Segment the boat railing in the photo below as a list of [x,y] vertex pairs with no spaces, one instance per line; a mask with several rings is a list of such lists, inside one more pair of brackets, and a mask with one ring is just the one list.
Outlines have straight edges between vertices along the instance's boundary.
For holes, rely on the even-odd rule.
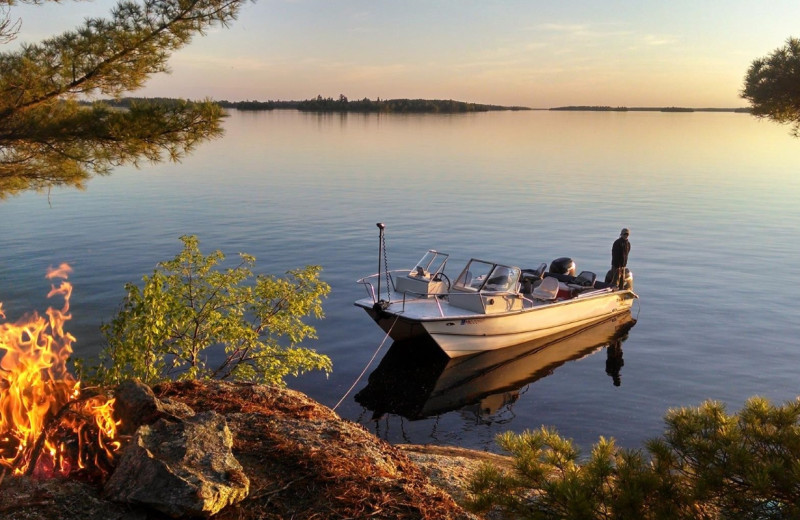
[[441,302],[441,298],[437,297],[434,297],[434,299],[437,305],[440,315],[440,317],[444,317],[444,310],[442,309]]
[[606,287],[604,288],[600,288],[589,290],[585,290],[575,295],[574,298],[586,298],[614,291],[611,287]]
[[[437,293],[430,293],[426,294],[412,293],[413,298],[409,298],[408,291],[399,292],[396,288],[395,283],[395,275],[400,275],[404,276],[409,270],[400,269],[400,270],[389,271],[389,278],[391,285],[388,303],[402,303],[402,308],[401,312],[405,311],[405,307],[407,299],[425,299],[432,298],[436,303],[440,316],[444,318],[445,314],[441,304],[441,298],[447,294]],[[357,280],[356,283],[363,285],[366,291],[367,295],[374,303],[378,302],[380,295],[376,294],[376,286],[379,279],[383,282],[384,273],[376,273]],[[391,295],[397,293],[402,294],[402,299],[393,299]]]
[[531,297],[523,293],[520,294],[525,306],[536,306],[541,305],[544,303],[555,303],[568,300],[577,299],[585,299],[613,292],[613,288],[607,287],[605,288],[596,288],[598,289],[590,288],[588,291],[587,288],[581,288],[584,292],[578,292],[569,297],[564,298],[542,299]]
[[[377,273],[361,278],[355,282],[364,286],[368,296],[376,303],[382,295],[376,293],[376,286],[385,281],[386,273]],[[397,270],[392,270],[388,272],[391,289],[388,294],[390,303],[392,300],[392,294],[398,292],[396,285],[395,278],[401,276],[405,276],[409,273],[409,269],[399,269]],[[384,289],[382,286],[381,293],[383,293]],[[430,295],[424,294],[421,296],[428,296]]]
[[[430,293],[422,294],[405,291],[402,292],[402,300],[401,313],[405,311],[406,302],[408,299],[415,300],[424,300],[428,301],[432,300],[436,302],[440,317],[444,317],[445,314],[441,304],[442,298],[446,297],[446,294],[438,293]],[[409,294],[413,295],[409,298]]]
[[[357,280],[356,283],[363,285],[367,293],[367,296],[371,298],[373,302],[377,302],[381,295],[376,295],[375,283],[377,285],[379,281],[383,281],[384,273],[376,273],[364,277]],[[393,273],[407,272],[407,270],[395,270],[388,273],[390,284],[391,282],[391,289],[389,292],[389,298],[391,302],[391,293],[395,292],[395,286]]]

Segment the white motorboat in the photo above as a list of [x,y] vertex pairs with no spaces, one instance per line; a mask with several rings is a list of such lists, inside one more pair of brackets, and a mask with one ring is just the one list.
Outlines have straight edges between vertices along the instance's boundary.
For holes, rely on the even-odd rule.
[[[632,275],[627,270],[623,288],[598,279],[594,273],[585,270],[575,276],[575,262],[569,258],[557,258],[549,266],[544,262],[534,269],[526,269],[490,261],[471,259],[452,282],[445,272],[448,254],[430,249],[412,269],[379,272],[358,280],[366,289],[367,297],[356,301],[393,340],[405,340],[429,336],[450,357],[464,356],[515,345],[575,328],[583,327],[629,310],[637,296],[634,292]],[[379,224],[383,246],[383,226]]]

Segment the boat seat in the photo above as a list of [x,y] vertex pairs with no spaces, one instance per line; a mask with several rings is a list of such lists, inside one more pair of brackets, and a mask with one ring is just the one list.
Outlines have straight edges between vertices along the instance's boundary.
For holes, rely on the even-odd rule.
[[543,277],[547,267],[547,263],[542,263],[535,269],[523,269],[521,272],[521,279],[530,279],[532,282],[536,280],[541,280]]
[[531,298],[542,300],[555,300],[558,294],[559,286],[559,282],[556,278],[550,277],[545,277],[539,285],[534,288],[531,294]]
[[581,271],[575,280],[575,284],[585,287],[593,287],[595,283],[596,279],[596,275],[594,272],[586,271]]
[[540,284],[547,267],[547,263],[542,263],[535,269],[524,269],[521,271],[520,284],[520,289],[523,294],[531,294],[535,287]]

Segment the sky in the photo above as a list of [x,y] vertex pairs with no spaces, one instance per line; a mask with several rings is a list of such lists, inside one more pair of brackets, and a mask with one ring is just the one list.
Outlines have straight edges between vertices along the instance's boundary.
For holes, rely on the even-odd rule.
[[[227,28],[214,28],[174,54],[170,60],[171,74],[154,76],[135,96],[227,100],[300,100],[318,96],[380,99],[405,98],[450,99],[480,103],[546,108],[569,105],[714,107],[725,108],[748,106],[739,96],[747,70],[754,59],[768,55],[791,36],[800,38],[800,3],[796,0],[616,0],[575,0],[562,2],[533,0],[258,0],[243,6],[238,19]],[[85,17],[106,16],[116,2],[106,0],[12,7],[11,17],[23,19],[20,37],[2,50],[11,51],[22,42],[33,42],[77,27]]]

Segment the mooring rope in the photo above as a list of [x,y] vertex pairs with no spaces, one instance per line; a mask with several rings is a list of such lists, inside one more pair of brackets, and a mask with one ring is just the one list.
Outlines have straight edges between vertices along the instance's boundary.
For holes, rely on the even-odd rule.
[[335,411],[337,409],[359,382],[366,372],[389,337],[391,332],[399,317],[400,316],[395,316],[395,319],[382,341],[360,374],[356,379],[351,386],[331,410]]

